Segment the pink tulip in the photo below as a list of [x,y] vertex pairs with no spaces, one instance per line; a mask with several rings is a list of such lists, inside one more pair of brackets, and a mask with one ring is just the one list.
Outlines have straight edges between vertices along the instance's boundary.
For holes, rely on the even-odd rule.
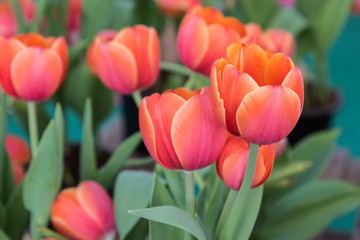
[[156,4],[158,5],[161,10],[161,11],[170,16],[176,17],[180,15],[185,12],[192,7],[202,4],[202,0],[155,0]]
[[176,169],[189,171],[203,168],[214,162],[220,154],[222,147],[226,140],[228,133],[222,125],[216,115],[212,102],[210,88],[205,88],[201,90],[191,91],[183,88],[179,88],[173,91],[167,91],[161,95],[156,93],[143,99],[140,106],[139,113],[140,130],[142,134],[144,142],[151,156],[162,166],[168,169],[174,170]]
[[56,231],[68,238],[79,240],[90,240],[113,239],[116,235],[115,221],[114,214],[114,209],[112,201],[110,197],[100,185],[93,181],[84,181],[76,188],[69,188],[62,191],[52,205],[51,214],[51,221]]
[[[217,162],[217,171],[219,176],[225,183],[228,187],[234,190],[239,190],[242,184],[244,178],[249,156],[250,145],[247,141],[240,137],[230,136],[224,147],[224,148]],[[268,178],[272,170],[275,156],[275,150],[273,144],[271,145],[261,145],[259,149],[255,171],[254,177],[252,183],[252,188],[259,186],[265,182]]]

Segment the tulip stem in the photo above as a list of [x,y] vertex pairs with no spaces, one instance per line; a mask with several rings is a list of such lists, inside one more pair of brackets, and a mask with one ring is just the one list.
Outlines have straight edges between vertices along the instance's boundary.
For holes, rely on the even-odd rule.
[[30,135],[30,139],[32,155],[34,156],[38,143],[38,131],[36,111],[36,103],[34,102],[28,102],[27,107],[28,111],[29,129]]
[[192,90],[192,88],[194,85],[196,77],[196,74],[192,74],[186,82],[183,87],[188,89],[191,90]]
[[37,4],[38,8],[37,8],[38,10],[36,16],[36,17],[32,26],[31,27],[31,31],[33,32],[37,32],[39,31],[39,27],[41,22],[42,21],[47,8],[48,0],[39,0]]
[[[186,205],[186,210],[189,215],[194,218],[195,214],[195,199],[194,180],[194,176],[193,171],[185,171],[185,185]],[[191,240],[192,238],[191,234],[188,232],[186,232],[185,235],[185,240]]]
[[141,99],[142,101],[142,96],[140,92],[141,91],[136,91],[134,92],[133,92],[132,96],[134,101],[138,108],[140,107]]
[[[239,215],[243,214],[245,207],[246,202],[250,191],[253,179],[255,172],[258,153],[259,146],[255,144],[250,143],[250,150],[245,175],[240,189],[236,195],[236,198],[227,218],[224,228],[217,230],[221,231],[220,237],[214,239],[235,239],[235,233],[237,225],[237,220],[239,219]],[[219,236],[219,232],[215,235]]]
[[11,4],[13,9],[15,10],[16,20],[19,27],[18,32],[20,33],[24,33],[26,30],[26,26],[22,12],[22,11],[20,7],[19,2],[18,0],[11,0]]
[[194,74],[194,72],[182,65],[176,63],[168,62],[161,62],[161,70],[163,70],[179,74],[183,75],[190,76]]

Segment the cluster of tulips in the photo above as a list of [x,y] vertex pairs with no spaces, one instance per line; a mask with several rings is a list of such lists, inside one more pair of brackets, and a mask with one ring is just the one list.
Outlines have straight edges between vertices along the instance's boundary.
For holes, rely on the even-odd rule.
[[[177,49],[182,63],[194,72],[210,78],[211,86],[198,89],[179,88],[144,97],[139,104],[139,123],[143,140],[150,155],[158,164],[167,169],[190,172],[204,168],[215,162],[218,175],[230,189],[237,190],[244,188],[254,188],[264,183],[270,175],[275,159],[275,144],[285,139],[295,126],[302,111],[304,100],[303,76],[291,59],[294,48],[294,39],[291,34],[283,30],[271,30],[263,31],[259,25],[252,23],[245,25],[235,18],[224,16],[218,9],[197,5],[199,1],[193,1],[185,9],[193,5],[183,18],[177,36]],[[52,97],[61,85],[67,73],[69,59],[67,41],[62,37],[45,37],[35,33],[15,35],[11,33],[7,36],[0,36],[0,84],[5,93],[14,98],[32,103],[45,101]],[[97,34],[87,51],[87,63],[92,73],[98,77],[106,87],[119,94],[133,94],[150,87],[155,83],[159,76],[161,56],[159,36],[154,28],[141,25],[137,25],[117,31],[105,30]],[[116,230],[113,204],[111,198],[99,184],[93,181],[84,181],[76,188],[69,188],[62,191],[52,205],[51,216],[52,224],[58,233],[71,239],[114,239],[119,237]],[[10,136],[6,141],[9,157],[15,161],[28,163],[30,156],[30,150],[23,147],[11,147],[15,144]],[[161,9],[171,15],[179,14],[182,10],[166,3],[159,2]],[[12,164],[17,182],[23,174],[17,174],[18,164]],[[24,159],[20,156],[16,157],[16,149],[20,149]],[[246,176],[251,179],[250,185],[244,180]],[[251,173],[248,177],[246,171]]]

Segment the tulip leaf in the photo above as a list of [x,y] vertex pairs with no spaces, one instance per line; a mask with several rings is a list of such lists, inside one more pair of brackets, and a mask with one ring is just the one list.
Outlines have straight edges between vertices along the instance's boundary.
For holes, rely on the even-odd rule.
[[166,179],[169,186],[170,191],[172,194],[174,198],[174,200],[177,206],[184,210],[185,208],[185,189],[184,178],[180,173],[180,172],[163,169],[164,174]]
[[276,0],[242,0],[238,2],[240,3],[240,4],[244,14],[247,20],[247,22],[255,22],[263,26],[264,26],[275,13],[277,8],[277,5]]
[[100,168],[97,175],[97,180],[104,188],[108,189],[111,185],[116,175],[125,164],[125,160],[129,158],[129,157],[136,149],[142,140],[141,133],[138,131],[129,137],[120,144],[103,167]]
[[143,171],[126,170],[122,172],[118,175],[116,180],[114,194],[114,198],[116,218],[117,228],[119,232],[122,239],[126,238],[127,235],[140,219],[139,217],[129,214],[128,211],[129,209],[142,208],[148,206],[150,202],[151,192],[151,187],[153,183],[153,177],[151,173]]
[[5,209],[3,205],[2,204],[1,202],[0,205],[0,229],[3,228],[5,221],[4,221],[6,217],[5,216],[6,212],[5,214]]
[[[265,214],[263,221],[259,227],[257,234],[261,239],[274,240],[283,240],[292,239],[301,240],[309,239],[317,234],[327,227],[333,219],[347,213],[357,207],[360,202],[360,189],[354,185],[341,181],[315,181],[294,189],[286,194],[280,199],[269,207]],[[296,238],[294,238],[294,232],[296,232]]]
[[23,201],[23,186],[22,184],[16,187],[12,193],[5,207],[6,209],[6,221],[3,228],[8,235],[11,239],[21,239],[28,225],[29,216],[29,212],[25,209]]
[[297,9],[293,8],[279,8],[276,14],[275,15],[268,24],[267,28],[279,29],[283,29],[288,31],[294,35],[295,36],[296,36],[302,31],[306,28],[308,27],[308,21]]
[[[154,207],[145,209],[132,210],[128,211],[132,214],[154,221],[161,223],[166,224],[180,228],[190,233],[198,239],[201,240],[207,240],[206,234],[203,231],[200,225],[194,219],[181,209],[173,206],[162,206],[158,207]],[[179,239],[173,236],[172,239]]]
[[92,117],[93,116],[92,111],[92,107],[91,100],[87,98],[85,105],[83,122],[82,137],[80,156],[80,178],[82,181],[86,180],[90,180],[94,178],[96,173],[96,162],[95,149],[93,132]]
[[292,153],[292,157],[293,161],[297,162],[304,161],[309,161],[313,166],[302,174],[298,176],[297,181],[299,184],[303,184],[313,180],[313,179],[317,178],[322,174],[329,162],[335,150],[337,144],[337,140],[341,132],[337,129],[332,129],[334,130],[320,131],[310,135],[303,139],[295,146]]
[[59,190],[61,185],[63,164],[62,153],[59,152],[60,148],[58,126],[56,121],[51,120],[41,139],[36,152],[34,153],[27,173],[24,180],[23,193],[23,198],[26,209],[30,211],[31,217],[30,221],[31,223],[31,233],[34,239],[40,239],[40,236],[36,229],[37,226],[46,226],[48,222],[52,203],[54,200]]
[[44,237],[52,239],[61,240],[68,240],[68,239],[49,229],[45,227],[39,227],[38,230]]
[[[184,232],[176,227],[153,221],[149,221],[150,236],[150,240],[163,239],[182,239],[184,236]],[[151,207],[161,206],[168,205],[175,206],[174,202],[164,183],[161,182],[159,177],[154,173],[153,187],[152,192],[151,203]]]
[[265,182],[266,186],[275,185],[279,183],[279,182],[283,180],[300,174],[304,172],[312,166],[312,163],[309,161],[302,161],[300,162],[292,162],[284,164],[278,167],[274,168],[268,180]]
[[11,238],[7,236],[5,232],[1,229],[0,230],[0,239],[3,240],[11,240]]

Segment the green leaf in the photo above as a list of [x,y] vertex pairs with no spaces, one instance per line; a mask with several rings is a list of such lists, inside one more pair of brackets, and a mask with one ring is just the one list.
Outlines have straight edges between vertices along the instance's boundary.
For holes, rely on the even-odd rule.
[[264,26],[275,13],[277,8],[277,4],[275,0],[241,0],[239,2],[241,6],[245,16],[248,21],[246,22],[254,22],[258,23],[263,26]]
[[266,28],[284,29],[292,33],[295,37],[302,31],[308,27],[308,21],[297,9],[293,8],[279,8],[276,13],[275,15],[268,24]]
[[172,194],[174,198],[174,200],[177,206],[184,210],[185,210],[185,190],[184,177],[177,171],[170,171],[172,170],[163,169],[164,174],[166,179],[169,186],[170,191]]
[[309,161],[312,163],[312,167],[302,174],[297,178],[297,183],[302,184],[311,181],[317,178],[322,174],[329,162],[335,150],[340,132],[337,128],[333,130],[321,131],[310,135],[297,144],[293,150],[293,161],[297,162],[302,161]]
[[92,107],[91,100],[87,99],[85,104],[83,124],[82,134],[82,138],[80,156],[80,178],[82,181],[86,180],[90,180],[94,178],[96,173],[96,162],[95,149],[93,132],[92,117]]
[[21,239],[24,233],[28,226],[29,212],[25,209],[23,201],[23,184],[15,188],[10,197],[5,207],[6,221],[3,228],[8,235],[11,239]]
[[5,213],[5,209],[3,205],[2,204],[1,202],[0,204],[0,229],[4,227],[3,226],[5,222],[4,220],[6,219]]
[[12,239],[8,237],[5,232],[1,229],[0,230],[0,239],[3,240],[10,240]]
[[143,208],[149,205],[150,201],[151,193],[151,189],[153,178],[152,174],[150,172],[140,171],[127,170],[120,173],[117,178],[115,186],[114,195],[115,210],[117,227],[118,230],[122,239],[126,238],[127,235],[140,219],[139,217],[129,214],[128,209]]
[[51,238],[59,240],[68,240],[68,239],[49,229],[45,227],[39,227],[38,230],[44,237]]
[[[341,181],[319,181],[306,184],[289,192],[274,204],[270,206],[264,217],[265,221],[261,227],[260,225],[258,234],[262,239],[273,240],[284,240],[288,239],[301,240],[309,239],[317,234],[327,227],[330,222],[335,218],[344,214],[357,207],[360,202],[360,189],[354,185]],[[296,231],[296,238],[294,235]]]
[[[201,240],[207,240],[206,236],[201,227],[194,219],[185,212],[179,208],[172,206],[159,206],[161,207],[156,207],[144,209],[133,210],[129,211],[129,213],[154,221],[174,226],[182,229],[190,233],[198,239]],[[176,240],[177,238],[172,237]]]
[[97,176],[97,180],[104,188],[108,189],[111,185],[116,175],[121,169],[124,165],[126,160],[136,149],[142,140],[141,133],[138,131],[129,137],[120,144],[111,156],[104,166],[99,169]]
[[262,185],[254,189],[251,189],[248,199],[246,201],[244,210],[240,216],[239,214],[239,218],[237,222],[237,226],[238,226],[235,231],[235,236],[239,239],[249,239],[255,224],[260,208],[262,200],[264,186]]
[[36,152],[35,152],[24,180],[23,191],[23,198],[26,209],[30,211],[31,215],[31,232],[34,239],[41,239],[36,229],[36,226],[46,226],[48,222],[52,203],[54,200],[61,186],[63,163],[62,155],[59,151],[59,141],[57,124],[52,120],[46,129],[41,139]]
[[[182,239],[184,236],[184,232],[177,228],[172,226],[152,221],[149,222],[150,234],[150,240],[165,239]],[[152,192],[151,203],[151,207],[159,206],[168,205],[174,206],[175,205],[172,198],[170,194],[162,182],[160,181],[158,176],[154,173],[153,187]]]
[[312,166],[312,163],[309,161],[303,161],[301,162],[294,162],[285,164],[280,167],[278,167],[274,168],[269,178],[266,182],[265,184],[268,186],[279,183],[281,181],[297,175],[304,172]]

